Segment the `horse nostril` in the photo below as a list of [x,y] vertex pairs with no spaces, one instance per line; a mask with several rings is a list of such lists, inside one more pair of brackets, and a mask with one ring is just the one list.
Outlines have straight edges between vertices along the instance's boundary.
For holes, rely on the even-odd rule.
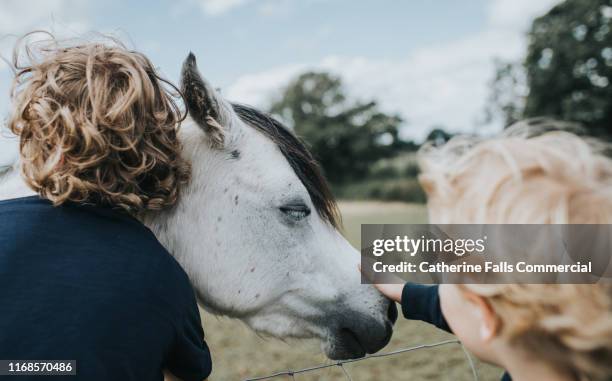
[[392,301],[389,301],[389,305],[387,313],[388,318],[391,322],[393,324],[397,321],[398,315],[398,311],[396,305],[396,303]]
[[[393,323],[385,319],[381,321],[365,315],[357,315],[352,317],[349,321],[345,321],[345,325],[339,329],[339,335],[346,349],[347,348],[352,348],[352,355],[362,356],[366,353],[375,353],[386,345],[390,340],[393,330]],[[395,318],[397,318],[397,312],[395,309]]]

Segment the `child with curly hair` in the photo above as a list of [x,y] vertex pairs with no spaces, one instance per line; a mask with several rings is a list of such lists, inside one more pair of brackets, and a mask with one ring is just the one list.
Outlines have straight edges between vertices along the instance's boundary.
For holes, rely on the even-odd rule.
[[155,237],[136,217],[148,212],[172,207],[189,177],[189,165],[181,158],[177,129],[183,118],[171,85],[159,76],[151,62],[143,54],[128,50],[118,42],[88,43],[66,46],[51,38],[16,52],[13,109],[8,126],[19,138],[21,175],[36,196],[0,201],[0,306],[0,358],[22,360],[50,359],[76,360],[74,380],[162,380],[164,369],[184,380],[203,380],[211,371],[210,353],[205,343],[195,296],[186,274]]

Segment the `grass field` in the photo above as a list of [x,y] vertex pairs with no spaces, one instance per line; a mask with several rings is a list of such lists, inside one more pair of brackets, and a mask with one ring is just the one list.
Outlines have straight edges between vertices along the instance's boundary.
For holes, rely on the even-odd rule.
[[[313,342],[295,341],[284,342],[280,340],[261,338],[244,326],[241,322],[224,318],[218,318],[203,311],[202,315],[207,341],[212,351],[214,368],[210,381],[240,380],[249,377],[271,374],[281,370],[302,368],[317,364],[330,363],[321,353],[317,343]],[[451,381],[473,380],[471,372],[462,350],[457,344],[434,348],[424,349],[381,359],[371,359],[346,365],[354,381],[415,380],[447,380]],[[360,225],[366,223],[426,223],[426,209],[421,205],[398,203],[364,202],[340,202],[346,236],[355,247],[359,247],[360,235]],[[424,344],[437,342],[454,337],[424,323],[400,319],[396,325],[394,335],[390,343],[382,352]],[[333,367],[324,370],[295,376],[295,380],[346,380],[340,368]],[[476,362],[476,366],[481,380],[498,380],[502,374],[500,369]],[[273,380],[291,380],[287,377],[280,377]]]

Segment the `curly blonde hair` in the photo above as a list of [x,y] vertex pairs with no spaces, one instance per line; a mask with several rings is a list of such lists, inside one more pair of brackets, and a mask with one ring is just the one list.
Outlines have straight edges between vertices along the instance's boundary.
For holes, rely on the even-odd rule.
[[[457,137],[441,147],[426,146],[418,154],[422,172],[420,179],[428,196],[428,206],[431,223],[560,224],[612,224],[612,160],[605,155],[610,146],[602,142],[583,138],[567,130],[568,124],[547,120],[532,120],[518,123],[500,136],[489,139],[476,139],[472,137]],[[467,284],[459,287],[487,298],[501,322],[501,335],[514,345],[529,354],[573,374],[577,380],[607,380],[612,372],[612,285],[603,282],[598,284]]]
[[612,373],[612,284],[595,284],[468,284],[461,287],[486,298],[501,321],[500,335],[508,339],[511,344],[528,354],[570,374],[578,381],[607,381]]
[[605,154],[610,151],[610,145],[591,138],[582,138],[571,131],[578,127],[556,121],[536,119],[520,122],[506,130],[502,135],[486,139],[481,139],[468,136],[457,136],[442,146],[424,145],[417,155],[422,172],[419,179],[428,196],[428,209],[431,223],[502,224],[584,224],[589,223],[612,224],[612,159]]
[[[52,38],[32,43],[18,43],[15,48],[13,62],[16,72],[12,90],[13,110],[8,123],[10,130],[20,137],[20,156],[22,173],[28,185],[43,197],[58,205],[68,201],[118,207],[135,214],[148,210],[159,210],[172,205],[176,202],[181,185],[189,179],[189,166],[181,157],[177,129],[184,116],[175,100],[180,93],[172,84],[159,76],[148,58],[139,52],[131,51],[115,40],[66,46]],[[20,62],[20,56],[25,56],[26,63]]]

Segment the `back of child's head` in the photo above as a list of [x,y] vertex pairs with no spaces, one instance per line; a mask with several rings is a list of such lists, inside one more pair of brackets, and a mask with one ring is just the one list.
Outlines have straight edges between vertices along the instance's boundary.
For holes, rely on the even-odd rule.
[[604,143],[592,139],[586,140],[573,133],[558,129],[554,131],[555,122],[542,122],[535,126],[526,121],[510,127],[499,137],[484,139],[458,136],[439,148],[427,144],[419,153],[419,162],[422,172],[420,180],[427,194],[430,223],[510,223],[519,224],[612,223],[612,160],[603,154],[608,148]]
[[58,205],[67,201],[108,205],[123,208],[131,212],[162,209],[175,203],[181,184],[187,180],[189,167],[180,157],[180,146],[177,136],[177,128],[183,116],[166,81],[160,78],[152,64],[143,54],[129,50],[116,41],[106,39],[102,42],[82,43],[68,45],[52,38],[25,44],[25,49],[15,48],[14,61],[16,72],[13,89],[13,111],[9,121],[9,128],[20,137],[20,151],[22,171],[27,184],[43,197]]
[[[512,127],[501,136],[489,139],[457,137],[441,147],[427,146],[418,153],[422,172],[420,179],[428,196],[430,223],[505,224],[612,224],[612,160],[604,155],[608,147],[604,143],[591,139],[584,139],[571,132],[531,126],[527,121]],[[575,375],[576,379],[601,380],[608,379],[612,373],[612,286],[603,282],[596,284],[470,284],[461,287],[488,299],[501,323],[500,335],[533,358],[538,358]],[[555,127],[556,122],[546,122],[546,127]]]

